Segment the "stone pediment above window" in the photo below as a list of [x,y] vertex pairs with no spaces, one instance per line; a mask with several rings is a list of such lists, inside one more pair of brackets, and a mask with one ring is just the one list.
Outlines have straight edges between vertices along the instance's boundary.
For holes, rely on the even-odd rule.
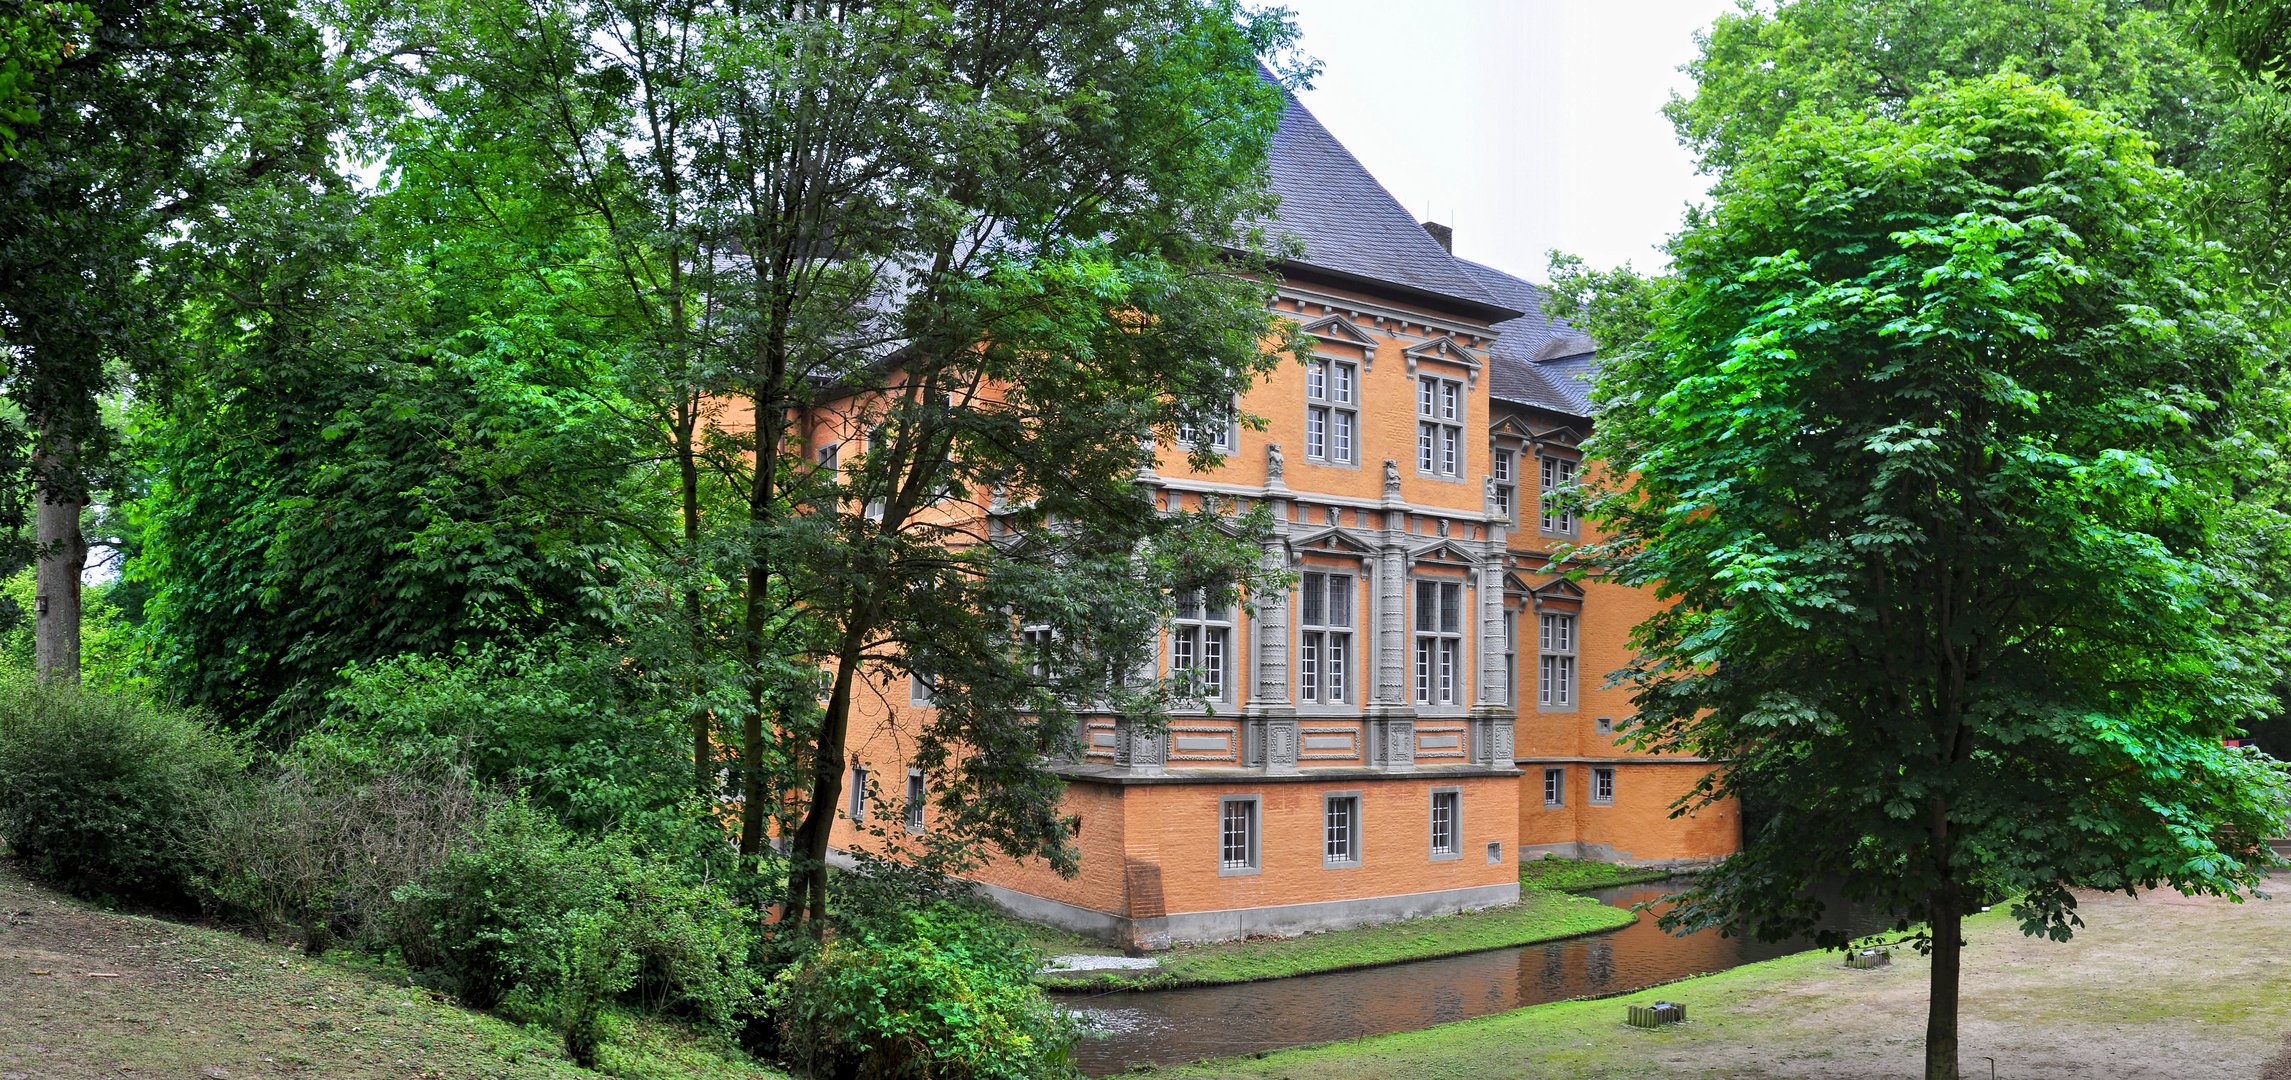
[[1537,610],[1563,612],[1579,612],[1586,593],[1578,584],[1564,577],[1558,577],[1527,590],[1529,595],[1533,596]]
[[1404,350],[1403,354],[1406,359],[1409,373],[1414,376],[1420,363],[1426,361],[1437,361],[1465,368],[1471,381],[1475,382],[1484,362],[1477,353],[1458,343],[1452,336],[1442,335]]
[[1539,450],[1554,449],[1579,454],[1581,445],[1586,437],[1585,433],[1569,426],[1554,426],[1549,428],[1531,429],[1527,436]]
[[1300,554],[1308,552],[1362,558],[1373,554],[1374,548],[1341,529],[1329,528],[1291,541],[1290,546],[1293,552]]
[[1348,345],[1372,354],[1376,341],[1375,337],[1363,330],[1348,317],[1341,315],[1331,315],[1300,325],[1300,331],[1325,343]]
[[1516,415],[1508,414],[1498,416],[1491,424],[1489,429],[1492,436],[1508,437],[1524,441],[1534,441],[1537,437],[1537,432],[1533,427]]
[[1479,560],[1476,554],[1448,540],[1441,540],[1411,553],[1411,559],[1418,562],[1447,563],[1465,567],[1477,566]]

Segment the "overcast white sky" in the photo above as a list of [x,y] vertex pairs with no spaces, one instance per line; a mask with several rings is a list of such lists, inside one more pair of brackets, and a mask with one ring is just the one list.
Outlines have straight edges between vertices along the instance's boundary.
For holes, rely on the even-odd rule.
[[1735,4],[1727,0],[1277,0],[1296,14],[1304,51],[1324,67],[1303,101],[1415,216],[1453,225],[1457,254],[1540,282],[1546,275],[1546,250],[1559,247],[1603,268],[1630,261],[1644,270],[1663,265],[1655,246],[1679,226],[1682,207],[1706,188],[1660,111],[1672,91],[1689,88],[1678,67],[1694,55],[1693,33]]

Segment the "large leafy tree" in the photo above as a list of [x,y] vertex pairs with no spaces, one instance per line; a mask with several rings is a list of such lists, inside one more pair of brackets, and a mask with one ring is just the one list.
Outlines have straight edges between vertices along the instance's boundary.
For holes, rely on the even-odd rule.
[[1710,211],[1673,243],[1676,280],[1655,303],[1648,342],[1609,370],[1598,451],[1633,479],[1603,503],[1618,579],[1655,588],[1672,606],[1636,630],[1634,733],[1642,748],[1728,761],[1697,797],[1739,797],[1777,808],[1739,853],[1699,880],[1667,921],[1772,937],[1811,925],[1806,886],[1831,879],[1904,924],[1923,924],[1933,955],[1926,1075],[1956,1077],[1960,920],[1969,905],[2009,895],[2026,931],[2064,939],[2078,923],[2073,887],[2236,894],[2258,882],[2291,793],[2280,763],[2221,743],[2263,705],[2268,641],[2243,631],[2249,530],[2236,484],[2255,456],[2251,433],[2284,405],[2257,373],[2265,357],[2234,296],[2232,267],[2181,223],[2188,183],[2152,161],[2153,145],[2122,122],[2018,77],[1992,77],[1905,102],[1882,116],[1798,118],[1729,166]]
[[[1280,101],[1256,63],[1288,38],[1287,24],[1206,0],[1135,0],[1105,5],[880,2],[752,4],[559,1],[345,6],[338,30],[390,64],[376,70],[418,106],[373,130],[374,146],[468,209],[455,226],[536,253],[524,275],[567,274],[627,344],[624,387],[681,496],[673,537],[697,676],[731,681],[736,695],[694,686],[694,779],[713,791],[711,715],[731,715],[743,854],[758,862],[774,832],[791,840],[790,918],[809,921],[824,904],[824,856],[855,707],[874,682],[927,667],[942,700],[922,757],[942,761],[948,821],[1015,854],[1069,855],[1042,755],[1071,737],[1069,702],[1143,702],[1126,685],[1169,578],[1241,576],[1244,545],[1156,510],[1136,482],[1148,437],[1225,416],[1274,334],[1260,248],[1243,224],[1265,208],[1261,165]],[[1054,681],[1016,647],[1020,625],[1047,626],[1061,656]],[[515,200],[471,198],[491,175],[519,177]],[[809,452],[821,421],[843,425],[832,462]],[[566,236],[595,257],[564,258]]]
[[[11,408],[0,426],[0,527],[14,541],[34,522],[33,543],[14,546],[37,557],[36,662],[44,678],[77,679],[80,581],[87,551],[82,512],[113,474],[116,440],[99,404],[132,374],[165,366],[165,280],[149,272],[170,234],[252,187],[294,181],[324,170],[330,131],[323,93],[304,94],[304,78],[319,50],[316,32],[274,0],[112,0],[71,6],[39,5],[32,20],[70,19],[67,36],[52,42],[54,67],[38,78],[37,117],[18,126],[12,154],[0,163],[0,373]],[[13,37],[28,23],[3,27]]]

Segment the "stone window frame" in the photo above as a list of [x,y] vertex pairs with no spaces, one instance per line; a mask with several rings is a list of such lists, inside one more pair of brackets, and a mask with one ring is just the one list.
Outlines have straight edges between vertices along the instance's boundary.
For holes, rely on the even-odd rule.
[[[1471,652],[1467,647],[1474,624],[1471,578],[1419,573],[1409,574],[1406,659],[1406,698],[1423,716],[1440,717],[1464,714],[1472,704],[1474,685]],[[1423,628],[1422,606],[1425,585],[1433,585],[1436,599],[1441,586],[1457,589],[1457,622],[1454,630]],[[1439,672],[1431,666],[1440,657],[1437,642],[1454,643],[1454,661],[1448,700],[1439,698]],[[1436,644],[1427,662],[1421,646],[1428,639]]]
[[924,831],[927,802],[927,777],[923,770],[911,767],[907,771],[904,812],[905,829],[912,834],[920,834]]
[[[1361,568],[1356,559],[1352,565],[1340,566],[1306,564],[1298,569],[1298,587],[1294,600],[1292,661],[1295,702],[1300,711],[1315,714],[1341,714],[1357,710],[1364,700],[1362,650],[1365,618],[1361,612],[1367,592]],[[1323,688],[1313,697],[1305,696],[1306,635],[1314,633],[1325,635],[1336,633],[1346,638],[1346,667],[1342,678],[1344,699],[1331,701]],[[1304,591],[1308,575],[1345,580],[1350,599],[1349,622],[1341,626],[1327,623],[1311,624],[1306,621]],[[1325,663],[1320,666],[1318,685],[1326,688]]]
[[[1537,709],[1543,712],[1571,713],[1580,711],[1580,654],[1581,628],[1580,611],[1539,608],[1536,613],[1538,636]],[[1564,646],[1553,644],[1559,638],[1564,638]]]
[[1567,770],[1565,766],[1544,766],[1543,771],[1544,796],[1542,805],[1547,809],[1558,809],[1566,807]]
[[[1365,833],[1362,821],[1364,814],[1364,797],[1360,789],[1323,792],[1323,862],[1323,869],[1357,869],[1363,865]],[[1329,848],[1333,837],[1331,820],[1337,803],[1346,800],[1350,803],[1345,840],[1349,858],[1340,858],[1330,855]]]
[[[1598,806],[1614,806],[1616,781],[1616,768],[1611,765],[1590,767],[1587,796],[1587,805]],[[1599,789],[1603,778],[1606,788],[1605,796],[1601,797]]]
[[865,822],[868,802],[866,788],[869,771],[863,762],[855,759],[850,763],[848,776],[849,788],[847,794],[845,812],[847,817],[857,825]]
[[[1429,861],[1459,861],[1464,849],[1462,822],[1462,788],[1455,786],[1433,788],[1429,794],[1427,832]],[[1448,846],[1444,849],[1439,845],[1438,820],[1442,798],[1452,799],[1452,810],[1449,826]]]
[[[1220,877],[1262,874],[1262,796],[1254,794],[1220,796],[1218,802],[1218,822],[1216,856]],[[1244,821],[1246,834],[1243,839],[1246,862],[1241,864],[1229,863],[1226,857],[1229,847],[1228,825],[1231,820],[1229,808],[1238,805],[1246,807]]]
[[1210,588],[1189,590],[1197,617],[1183,616],[1188,601],[1185,595],[1178,596],[1168,625],[1169,644],[1166,656],[1169,672],[1173,677],[1181,670],[1194,670],[1193,666],[1180,668],[1180,636],[1189,630],[1200,634],[1194,641],[1194,665],[1199,665],[1212,637],[1210,631],[1223,630],[1216,694],[1191,695],[1173,703],[1170,712],[1184,714],[1201,714],[1232,703],[1236,699],[1237,685],[1247,672],[1239,657],[1243,650],[1239,597],[1229,599],[1213,613],[1209,605]]
[[1563,539],[1577,539],[1580,535],[1581,517],[1572,509],[1554,511],[1551,505],[1554,497],[1579,486],[1583,461],[1579,453],[1563,452],[1554,447],[1539,445],[1536,449],[1538,488],[1538,528],[1540,536]]
[[1519,449],[1510,446],[1496,445],[1490,448],[1490,471],[1497,503],[1509,526],[1517,527],[1519,513],[1517,496]]
[[[1364,365],[1360,361],[1323,354],[1316,354],[1306,361],[1302,446],[1304,459],[1318,465],[1358,468],[1363,458],[1361,413],[1364,386],[1362,380]],[[1343,455],[1336,453],[1339,414],[1349,418],[1349,444]],[[1350,398],[1340,400],[1333,393],[1340,368],[1348,372]],[[1321,434],[1321,452],[1313,452],[1312,423],[1316,412],[1325,413]],[[1321,391],[1318,397],[1313,393],[1316,368],[1320,368]]]
[[1416,405],[1416,472],[1420,477],[1453,482],[1463,482],[1469,470],[1465,433],[1470,430],[1468,382],[1463,378],[1430,373],[1417,373],[1413,389]]

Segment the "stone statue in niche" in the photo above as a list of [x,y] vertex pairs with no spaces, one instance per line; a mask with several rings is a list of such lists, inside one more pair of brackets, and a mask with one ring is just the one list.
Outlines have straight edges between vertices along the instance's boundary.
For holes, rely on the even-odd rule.
[[1383,476],[1384,488],[1387,495],[1396,497],[1399,493],[1401,482],[1400,473],[1396,460],[1392,459],[1385,459],[1383,466]]
[[1278,480],[1283,478],[1285,473],[1285,461],[1281,445],[1277,442],[1267,444],[1267,456],[1266,467],[1268,480]]
[[1483,477],[1483,499],[1490,507],[1494,504],[1496,497],[1496,479],[1491,475]]

